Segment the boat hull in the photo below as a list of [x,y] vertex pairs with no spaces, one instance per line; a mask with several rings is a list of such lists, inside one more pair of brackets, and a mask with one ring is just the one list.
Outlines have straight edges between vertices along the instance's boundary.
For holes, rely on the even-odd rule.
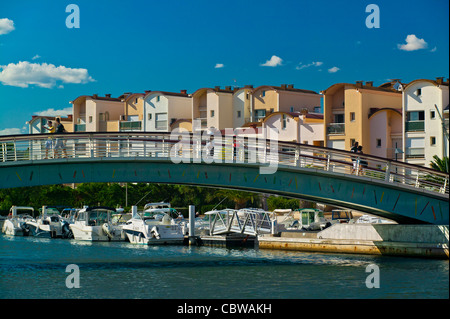
[[117,234],[114,236],[108,236],[104,231],[102,226],[82,226],[75,224],[71,224],[70,229],[72,230],[73,236],[75,240],[90,241],[123,241],[126,239],[121,234]]
[[[134,244],[153,245],[182,245],[184,241],[184,237],[177,227],[173,225],[158,225],[159,236],[154,236],[154,233],[150,232],[145,232],[139,229],[128,228],[123,227],[123,231],[124,231],[130,243]],[[147,236],[146,233],[150,233],[152,235]]]

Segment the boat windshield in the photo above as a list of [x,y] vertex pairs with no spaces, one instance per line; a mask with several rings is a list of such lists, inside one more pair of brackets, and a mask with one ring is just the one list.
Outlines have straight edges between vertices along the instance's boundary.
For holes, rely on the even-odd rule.
[[94,210],[89,212],[88,221],[88,225],[91,226],[99,226],[105,223],[108,223],[108,211],[104,210]]

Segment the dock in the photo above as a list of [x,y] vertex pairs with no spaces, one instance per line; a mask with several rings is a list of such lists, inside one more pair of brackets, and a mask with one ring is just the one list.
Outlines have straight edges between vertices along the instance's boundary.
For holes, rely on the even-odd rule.
[[389,224],[336,224],[319,232],[282,232],[276,235],[266,235],[258,236],[257,246],[261,249],[276,249],[315,252],[338,253],[348,253],[428,258],[449,259],[449,225],[411,225]]

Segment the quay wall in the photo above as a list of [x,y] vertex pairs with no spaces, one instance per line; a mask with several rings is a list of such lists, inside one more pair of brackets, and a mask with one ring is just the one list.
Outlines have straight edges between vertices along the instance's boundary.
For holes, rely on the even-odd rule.
[[410,225],[388,224],[336,224],[328,228],[315,234],[304,232],[291,232],[281,233],[277,236],[259,236],[257,241],[260,249],[278,249],[317,252],[344,253],[349,253],[417,257],[447,259],[449,258],[449,229],[448,225]]

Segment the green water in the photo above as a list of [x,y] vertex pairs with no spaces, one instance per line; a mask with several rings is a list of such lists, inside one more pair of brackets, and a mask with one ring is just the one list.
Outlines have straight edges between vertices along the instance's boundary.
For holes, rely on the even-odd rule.
[[[438,260],[360,255],[308,253],[252,249],[231,249],[211,247],[165,246],[145,246],[119,242],[103,243],[93,243],[59,239],[39,239],[31,237],[11,237],[0,235],[0,299],[27,299],[46,298],[67,299],[108,298],[171,299],[319,299],[354,298],[375,299],[408,298],[449,298],[449,260]],[[371,273],[366,271],[367,265],[376,265],[379,269],[379,288],[367,288],[366,279]],[[67,288],[66,278],[73,274],[65,268],[70,264],[78,265],[80,288]]]

